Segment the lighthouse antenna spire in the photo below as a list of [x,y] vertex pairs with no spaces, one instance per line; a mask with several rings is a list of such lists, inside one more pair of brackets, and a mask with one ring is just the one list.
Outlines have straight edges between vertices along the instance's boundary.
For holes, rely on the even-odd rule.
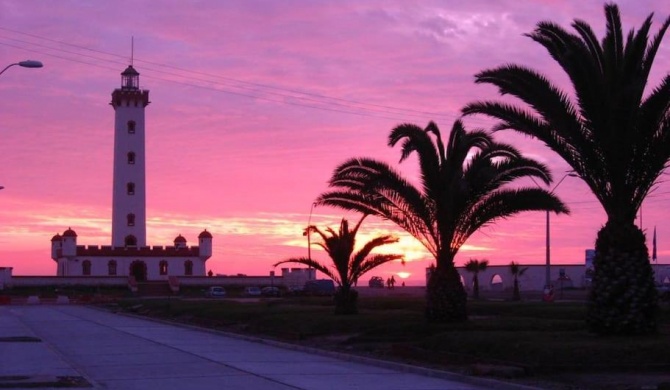
[[134,36],[131,36],[131,52],[130,65],[133,66],[134,56]]

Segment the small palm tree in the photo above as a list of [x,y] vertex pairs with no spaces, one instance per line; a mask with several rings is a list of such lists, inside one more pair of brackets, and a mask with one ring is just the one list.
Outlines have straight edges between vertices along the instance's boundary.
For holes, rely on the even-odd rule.
[[512,300],[516,301],[520,301],[521,299],[518,278],[521,276],[527,271],[528,267],[522,267],[516,262],[512,261],[509,266],[510,266],[510,271],[514,278],[513,293]]
[[431,121],[425,129],[411,124],[403,124],[393,129],[389,136],[389,146],[401,145],[400,163],[416,152],[420,169],[420,185],[416,187],[388,164],[371,158],[352,158],[336,168],[329,183],[334,190],[321,194],[316,203],[377,216],[395,223],[418,240],[436,260],[436,268],[427,282],[426,316],[429,321],[440,322],[463,321],[467,319],[467,296],[453,261],[460,248],[473,233],[492,222],[526,211],[538,210],[568,213],[567,208],[556,196],[541,188],[507,185],[522,178],[536,178],[548,184],[552,176],[545,165],[523,156],[513,146],[495,142],[489,134],[483,131],[467,132],[460,121],[456,121],[446,144],[442,141],[440,129]]
[[328,227],[325,232],[312,225],[307,228],[318,234],[323,241],[315,243],[322,247],[330,257],[332,261],[332,266],[317,261],[309,258],[293,258],[277,262],[275,266],[287,263],[297,263],[316,269],[334,280],[338,287],[335,297],[336,308],[335,314],[357,314],[357,292],[351,288],[363,274],[383,264],[397,260],[405,260],[402,254],[369,254],[376,248],[388,244],[394,243],[399,240],[391,235],[380,236],[368,241],[359,251],[354,253],[356,242],[356,235],[360,226],[367,215],[364,215],[354,228],[350,231],[348,220],[342,219],[338,232]]
[[475,259],[471,259],[465,263],[465,269],[473,274],[473,299],[479,299],[479,288],[478,273],[486,270],[488,266],[489,261],[485,259],[481,260]]

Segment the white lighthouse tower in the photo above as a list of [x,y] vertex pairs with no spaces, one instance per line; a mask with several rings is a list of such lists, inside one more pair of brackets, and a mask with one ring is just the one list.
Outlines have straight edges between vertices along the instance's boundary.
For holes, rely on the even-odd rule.
[[141,247],[146,246],[146,200],[145,145],[145,108],[149,103],[149,91],[139,89],[139,73],[130,65],[121,74],[121,87],[113,91],[111,104],[115,111],[114,157],[113,174],[112,247]]

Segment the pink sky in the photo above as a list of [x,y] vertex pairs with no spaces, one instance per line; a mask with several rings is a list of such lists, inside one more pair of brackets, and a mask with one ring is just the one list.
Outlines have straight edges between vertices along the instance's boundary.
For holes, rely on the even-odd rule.
[[[540,46],[524,36],[541,20],[549,19],[566,26],[576,17],[588,21],[601,36],[605,24],[602,3],[593,1],[358,1],[179,1],[49,2],[0,0],[0,67],[29,58],[44,62],[44,69],[11,68],[0,77],[0,185],[7,187],[0,192],[0,266],[13,266],[15,275],[55,274],[55,264],[50,258],[50,238],[71,226],[78,234],[78,245],[109,245],[111,241],[113,110],[109,105],[112,90],[120,85],[120,72],[129,64],[131,35],[135,42],[134,65],[140,73],[140,88],[149,89],[151,103],[147,108],[147,237],[149,245],[168,245],[180,233],[193,243],[204,227],[214,234],[214,254],[207,264],[215,273],[264,275],[272,271],[272,264],[287,257],[307,255],[303,234],[313,200],[327,188],[326,183],[335,166],[351,156],[370,156],[397,164],[399,152],[386,146],[387,133],[397,124],[408,121],[422,126],[435,119],[446,137],[462,106],[472,100],[497,97],[494,88],[473,84],[473,75],[480,70],[511,62],[532,66],[562,85],[566,78]],[[471,258],[488,258],[492,264],[524,263],[540,264],[545,262],[545,213],[533,212],[485,228],[471,238],[456,257],[459,265]],[[579,179],[567,178],[556,191],[573,210],[570,216],[552,216],[552,262],[581,263],[605,217],[599,204]],[[362,227],[360,239],[391,231],[402,238],[392,250],[407,254],[407,265],[388,264],[367,275],[389,276],[401,271],[410,273],[409,284],[423,284],[423,269],[433,261],[416,241],[386,223],[370,218]],[[642,225],[648,234],[650,248],[653,228],[657,227],[659,262],[670,263],[669,186],[661,182],[642,207]],[[625,30],[639,26],[648,14],[656,11],[654,33],[670,10],[664,0],[620,1]],[[527,154],[550,165],[558,180],[569,167],[538,142],[504,132],[495,137],[515,144]],[[345,214],[337,209],[315,208],[311,220],[320,227],[335,226]],[[651,76],[654,86],[670,66],[670,37],[666,36]],[[469,128],[491,124],[483,118],[466,119]],[[401,169],[409,175],[415,175],[415,160],[408,160]],[[313,258],[325,260],[324,253],[313,247]]]

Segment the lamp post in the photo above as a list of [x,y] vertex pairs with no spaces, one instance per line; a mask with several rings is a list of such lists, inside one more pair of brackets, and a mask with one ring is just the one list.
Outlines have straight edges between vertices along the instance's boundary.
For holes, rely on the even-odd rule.
[[[14,63],[7,65],[1,72],[0,70],[0,75],[2,75],[5,71],[11,67],[16,65],[27,68],[39,68],[43,67],[43,66],[42,62],[34,60],[24,60],[26,61],[22,61],[15,63]],[[4,186],[0,186],[0,190],[4,189]]]
[[[550,271],[551,267],[551,260],[550,231],[550,212],[548,209],[546,212],[546,254],[545,285],[545,289],[550,288],[551,284],[551,275]],[[550,194],[553,194],[562,182],[568,177],[578,177],[578,175],[572,172],[567,172],[555,186],[551,189]]]
[[307,227],[305,228],[302,235],[307,237],[307,243],[308,259],[312,260],[311,259],[311,229],[312,231],[311,224],[311,219],[313,210],[316,205],[315,201],[311,206],[310,208],[310,212],[309,214]]
[[42,62],[34,60],[24,60],[26,61],[22,61],[15,63],[10,64],[7,66],[1,71],[0,70],[0,75],[6,71],[8,69],[13,66],[19,66],[27,68],[39,68],[43,67],[43,66]]

